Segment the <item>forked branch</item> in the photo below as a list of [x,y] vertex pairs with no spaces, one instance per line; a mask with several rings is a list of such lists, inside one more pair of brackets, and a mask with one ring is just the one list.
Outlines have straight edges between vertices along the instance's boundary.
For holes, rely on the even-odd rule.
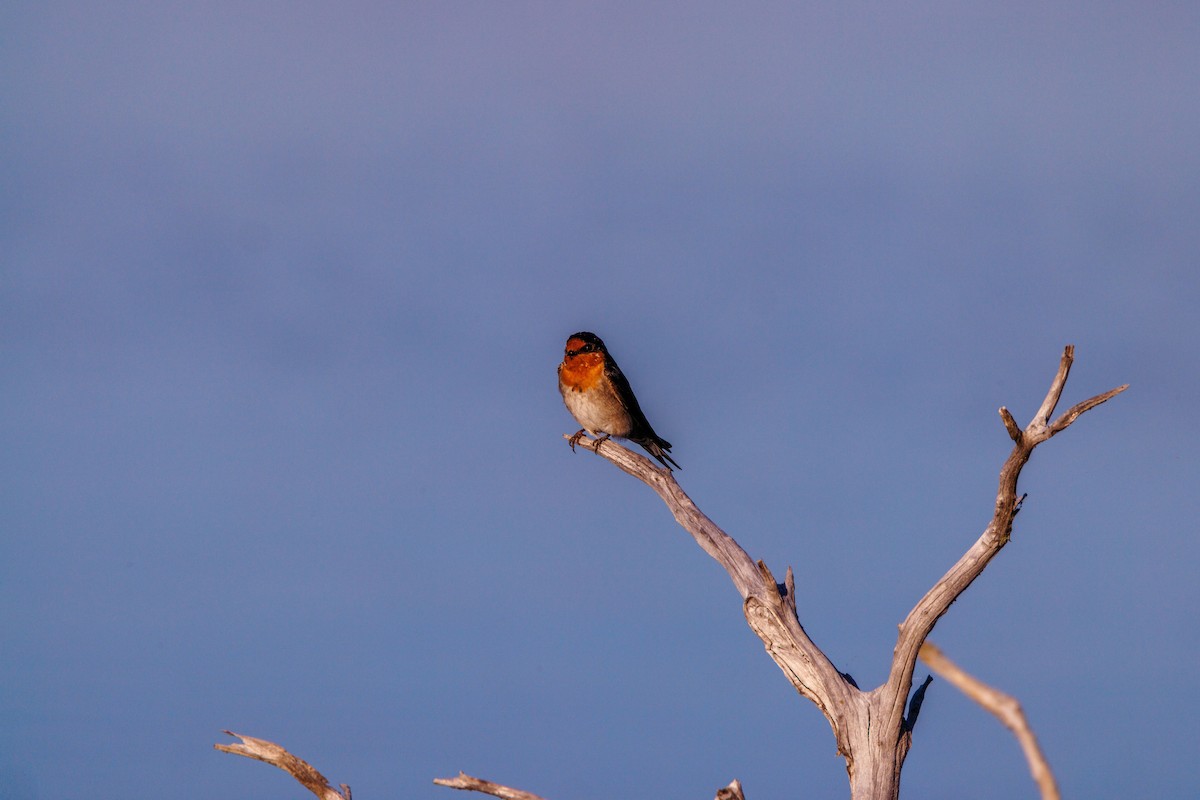
[[[1020,503],[1016,492],[1019,475],[1036,445],[1066,429],[1082,414],[1127,389],[1127,384],[1077,404],[1051,423],[1050,418],[1061,397],[1073,359],[1073,346],[1067,346],[1047,396],[1033,419],[1023,431],[1005,407],[999,413],[1014,446],[1002,469],[992,520],[977,541],[918,602],[901,625],[888,682],[869,692],[859,690],[810,639],[798,620],[793,573],[790,566],[781,585],[762,561],[754,562],[740,546],[697,508],[676,482],[672,473],[610,440],[581,439],[579,443],[650,486],[663,499],[681,526],[726,570],[742,598],[747,621],[795,688],[818,706],[832,726],[850,777],[852,798],[897,798],[899,790],[899,776],[929,680],[909,699],[917,652],[938,672],[1001,718],[1021,740],[1044,798],[1057,798],[1057,788],[1016,701],[966,676],[925,641],[936,622],[1008,541]],[[283,769],[322,800],[352,800],[348,785],[336,791],[316,769],[272,742],[225,731],[241,740],[239,744],[215,744],[217,750],[260,760]],[[434,779],[437,785],[485,793],[508,800],[543,800],[536,795],[459,773],[455,778]],[[717,800],[743,800],[740,783],[735,781],[717,793]]]
[[1024,430],[1019,430],[1009,410],[1001,406],[1000,415],[1014,445],[1001,470],[993,517],[978,540],[959,560],[918,602],[901,625],[887,686],[890,697],[889,724],[894,724],[902,718],[904,703],[910,689],[918,651],[938,620],[1008,542],[1014,518],[1020,507],[1017,484],[1021,471],[1036,446],[1064,430],[1084,413],[1127,389],[1127,384],[1078,403],[1053,422],[1048,422],[1061,397],[1074,357],[1074,345],[1066,345],[1058,369],[1045,398],[1033,419]]
[[999,415],[1014,445],[1001,470],[993,517],[977,541],[916,604],[901,624],[888,680],[871,692],[862,692],[835,669],[829,658],[809,639],[797,617],[792,577],[780,588],[761,561],[755,570],[753,561],[738,544],[700,512],[676,482],[672,473],[611,441],[582,440],[578,442],[650,486],[663,499],[679,522],[703,548],[725,568],[744,599],[747,621],[763,641],[768,652],[801,694],[815,702],[831,723],[850,774],[853,797],[894,797],[898,794],[899,776],[923,694],[911,698],[909,717],[905,718],[918,651],[938,620],[1008,542],[1019,505],[1017,479],[1036,446],[1069,427],[1082,414],[1127,389],[1126,384],[1077,404],[1050,422],[1063,393],[1074,356],[1074,346],[1067,345],[1043,403],[1029,424],[1022,430],[1008,410],[1002,407]]

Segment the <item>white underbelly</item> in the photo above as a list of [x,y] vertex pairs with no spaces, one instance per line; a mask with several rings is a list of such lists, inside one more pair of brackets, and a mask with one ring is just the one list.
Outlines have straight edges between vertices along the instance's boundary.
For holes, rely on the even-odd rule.
[[562,392],[565,405],[581,426],[593,435],[605,433],[617,436],[626,436],[630,431],[630,420],[622,404],[613,392],[597,389],[587,392],[576,391],[568,389]]

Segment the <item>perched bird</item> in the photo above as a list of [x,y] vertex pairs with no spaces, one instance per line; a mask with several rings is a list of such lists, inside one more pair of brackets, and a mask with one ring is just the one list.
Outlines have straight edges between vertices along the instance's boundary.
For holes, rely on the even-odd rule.
[[671,444],[657,435],[645,417],[627,380],[599,337],[589,332],[577,332],[567,339],[563,361],[558,367],[559,388],[567,408],[582,428],[569,439],[572,449],[585,431],[603,441],[613,435],[638,443],[665,467],[679,467],[669,454]]

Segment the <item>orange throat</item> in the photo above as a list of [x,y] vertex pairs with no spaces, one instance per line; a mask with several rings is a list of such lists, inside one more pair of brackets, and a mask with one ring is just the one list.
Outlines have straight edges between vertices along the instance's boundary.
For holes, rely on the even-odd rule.
[[566,357],[560,366],[559,371],[560,381],[564,387],[576,391],[585,392],[594,387],[604,373],[604,357],[602,353],[584,353]]

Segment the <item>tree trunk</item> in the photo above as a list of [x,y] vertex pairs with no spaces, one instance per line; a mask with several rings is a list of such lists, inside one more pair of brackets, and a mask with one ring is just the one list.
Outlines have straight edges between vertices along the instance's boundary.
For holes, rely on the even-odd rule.
[[[915,720],[916,713],[910,711],[910,719],[889,719],[889,709],[881,706],[890,693],[881,687],[869,692],[853,691],[847,702],[840,706],[839,728],[835,729],[838,737],[838,751],[845,759],[851,791],[851,800],[898,800],[901,769],[911,742],[910,723]],[[917,689],[917,697],[923,697],[924,687]],[[914,707],[919,710],[919,699],[914,702]]]
[[851,792],[851,800],[898,800],[899,794],[901,769],[907,748],[894,741],[878,740],[875,736],[887,734],[887,726],[854,725],[851,732],[855,734],[851,752],[847,757],[847,768]]
[[898,800],[899,792],[901,766],[894,748],[876,747],[868,769],[850,768],[851,800]]

